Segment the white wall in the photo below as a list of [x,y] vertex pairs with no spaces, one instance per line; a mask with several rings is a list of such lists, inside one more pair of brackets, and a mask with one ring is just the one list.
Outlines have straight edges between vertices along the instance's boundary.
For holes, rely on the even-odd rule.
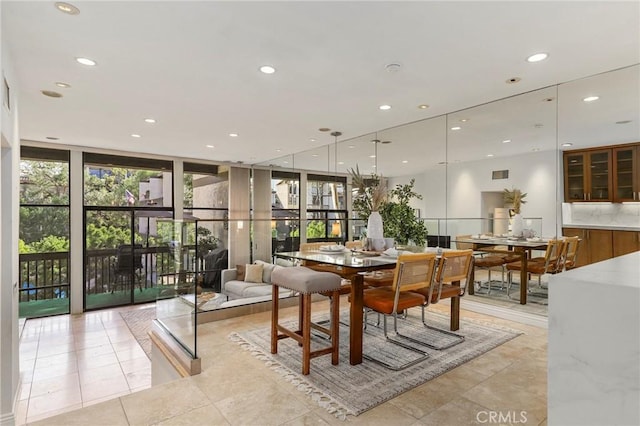
[[[18,129],[18,107],[17,90],[13,90],[9,92],[10,98],[10,110],[2,100],[0,107],[0,144],[1,148],[0,167],[0,186],[1,190],[0,205],[0,343],[0,404],[0,425],[15,425],[15,416],[19,391],[18,311],[18,298],[17,294],[18,284],[18,253],[16,249],[18,245],[19,167],[19,153],[20,149]],[[11,90],[18,86],[6,45],[6,38],[3,33],[1,40],[0,65],[1,75],[8,83]],[[3,11],[0,7],[0,19]],[[0,84],[4,84],[1,79]]]
[[[555,236],[560,222],[559,212],[559,203],[557,198],[558,186],[562,180],[557,173],[557,166],[558,153],[553,151],[527,153],[526,155],[503,158],[489,159],[474,162],[456,163],[447,165],[447,197],[448,201],[447,212],[447,218],[479,218],[481,214],[481,193],[487,191],[502,191],[506,188],[517,188],[528,194],[521,210],[524,218],[542,218],[542,236]],[[454,229],[465,226],[461,223],[451,225],[455,228],[447,230],[450,235],[469,233],[478,233],[480,229],[474,230]],[[492,180],[492,170],[505,170],[509,170],[509,179]]]

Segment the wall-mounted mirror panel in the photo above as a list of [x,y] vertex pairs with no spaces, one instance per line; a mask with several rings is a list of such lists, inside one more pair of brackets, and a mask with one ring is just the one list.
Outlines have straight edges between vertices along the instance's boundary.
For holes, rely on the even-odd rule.
[[585,78],[559,85],[558,92],[558,139],[560,144],[572,144],[561,148],[570,150],[609,145],[636,142],[640,141],[640,65],[636,65],[625,68]]
[[465,224],[472,225],[479,222],[459,221],[451,223],[450,234],[476,234],[483,233],[506,234],[510,231],[509,211],[503,200],[503,189],[518,189],[527,194],[521,213],[525,220],[525,227],[532,229],[535,218],[542,218],[542,229],[537,232],[547,236],[556,236],[557,206],[558,161],[556,135],[557,91],[555,86],[507,98],[447,115],[447,189],[447,218],[488,218],[482,222],[482,229],[460,229]]

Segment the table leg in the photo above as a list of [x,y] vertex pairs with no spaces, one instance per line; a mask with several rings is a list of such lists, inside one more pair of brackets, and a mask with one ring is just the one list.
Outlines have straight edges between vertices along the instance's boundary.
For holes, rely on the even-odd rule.
[[459,329],[460,307],[460,298],[461,297],[458,296],[450,298],[450,330],[455,331]]
[[473,295],[474,295],[475,291],[475,268],[473,264],[471,266],[471,270],[470,281],[471,282],[467,283],[467,288],[468,294]]
[[521,253],[521,259],[520,282],[520,304],[525,305],[527,302],[528,278],[528,250],[523,249]]
[[356,365],[362,363],[363,343],[363,297],[364,277],[360,274],[354,274],[351,278],[351,295],[350,318],[350,365]]

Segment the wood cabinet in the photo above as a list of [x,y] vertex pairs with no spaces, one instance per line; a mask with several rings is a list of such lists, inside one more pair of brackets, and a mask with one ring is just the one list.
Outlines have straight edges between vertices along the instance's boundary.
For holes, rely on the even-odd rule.
[[564,156],[565,192],[565,200],[569,202],[578,201],[612,201],[612,149],[603,149],[601,150],[593,150],[566,152]]
[[621,147],[613,149],[613,168],[614,172],[613,177],[614,197],[614,201],[620,202],[631,201],[640,201],[640,145],[633,145],[631,146]]
[[636,231],[605,230],[597,229],[572,228],[563,228],[563,236],[577,236],[581,239],[576,262],[577,267],[598,262],[640,250],[640,232]]
[[612,258],[613,256],[613,242],[611,230],[601,230],[577,228],[563,228],[563,236],[579,236],[581,240],[576,261],[577,266],[581,266]]
[[631,253],[636,251],[640,251],[640,232],[632,231],[622,231],[614,230],[613,233],[613,255],[614,257],[623,255]]

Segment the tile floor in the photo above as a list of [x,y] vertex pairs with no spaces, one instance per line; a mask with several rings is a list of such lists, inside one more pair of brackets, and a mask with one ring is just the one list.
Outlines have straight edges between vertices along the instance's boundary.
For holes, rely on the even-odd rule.
[[[267,425],[344,424],[318,405],[275,372],[227,338],[229,332],[269,325],[270,313],[264,312],[205,324],[199,327],[199,347],[203,370],[202,374],[152,387],[144,391],[128,394],[135,386],[110,387],[115,391],[108,401],[91,405],[82,409],[37,421],[33,425],[149,425]],[[461,317],[480,319],[522,331],[522,335],[469,362],[370,410],[357,417],[347,419],[347,423],[367,425],[461,425],[486,424],[490,412],[514,416],[524,413],[525,418],[517,417],[517,424],[546,426],[547,382],[547,330],[464,310]],[[77,322],[89,333],[88,325],[106,322],[116,313],[103,313],[61,321],[61,328],[68,328]],[[82,386],[84,375],[79,368],[79,399],[83,390],[93,386]],[[282,316],[296,316],[295,308],[282,309]],[[429,308],[447,313],[447,305],[433,305]],[[93,384],[99,389],[103,387],[100,382],[84,379],[84,383]],[[109,335],[105,327],[101,340],[105,345]],[[110,335],[123,336],[114,330],[122,326],[114,326]],[[85,335],[76,337],[85,341],[94,339]],[[36,418],[27,411],[29,422]],[[78,399],[78,409],[85,403]],[[41,324],[40,333],[47,327]],[[75,361],[80,365],[78,354]],[[119,352],[114,348],[117,359]]]
[[149,305],[92,312],[81,315],[66,315],[26,320],[23,325],[20,343],[20,361],[21,393],[16,422],[20,425],[61,413],[81,408],[151,387],[151,365],[150,361],[129,330],[119,313],[125,309],[141,309]]

